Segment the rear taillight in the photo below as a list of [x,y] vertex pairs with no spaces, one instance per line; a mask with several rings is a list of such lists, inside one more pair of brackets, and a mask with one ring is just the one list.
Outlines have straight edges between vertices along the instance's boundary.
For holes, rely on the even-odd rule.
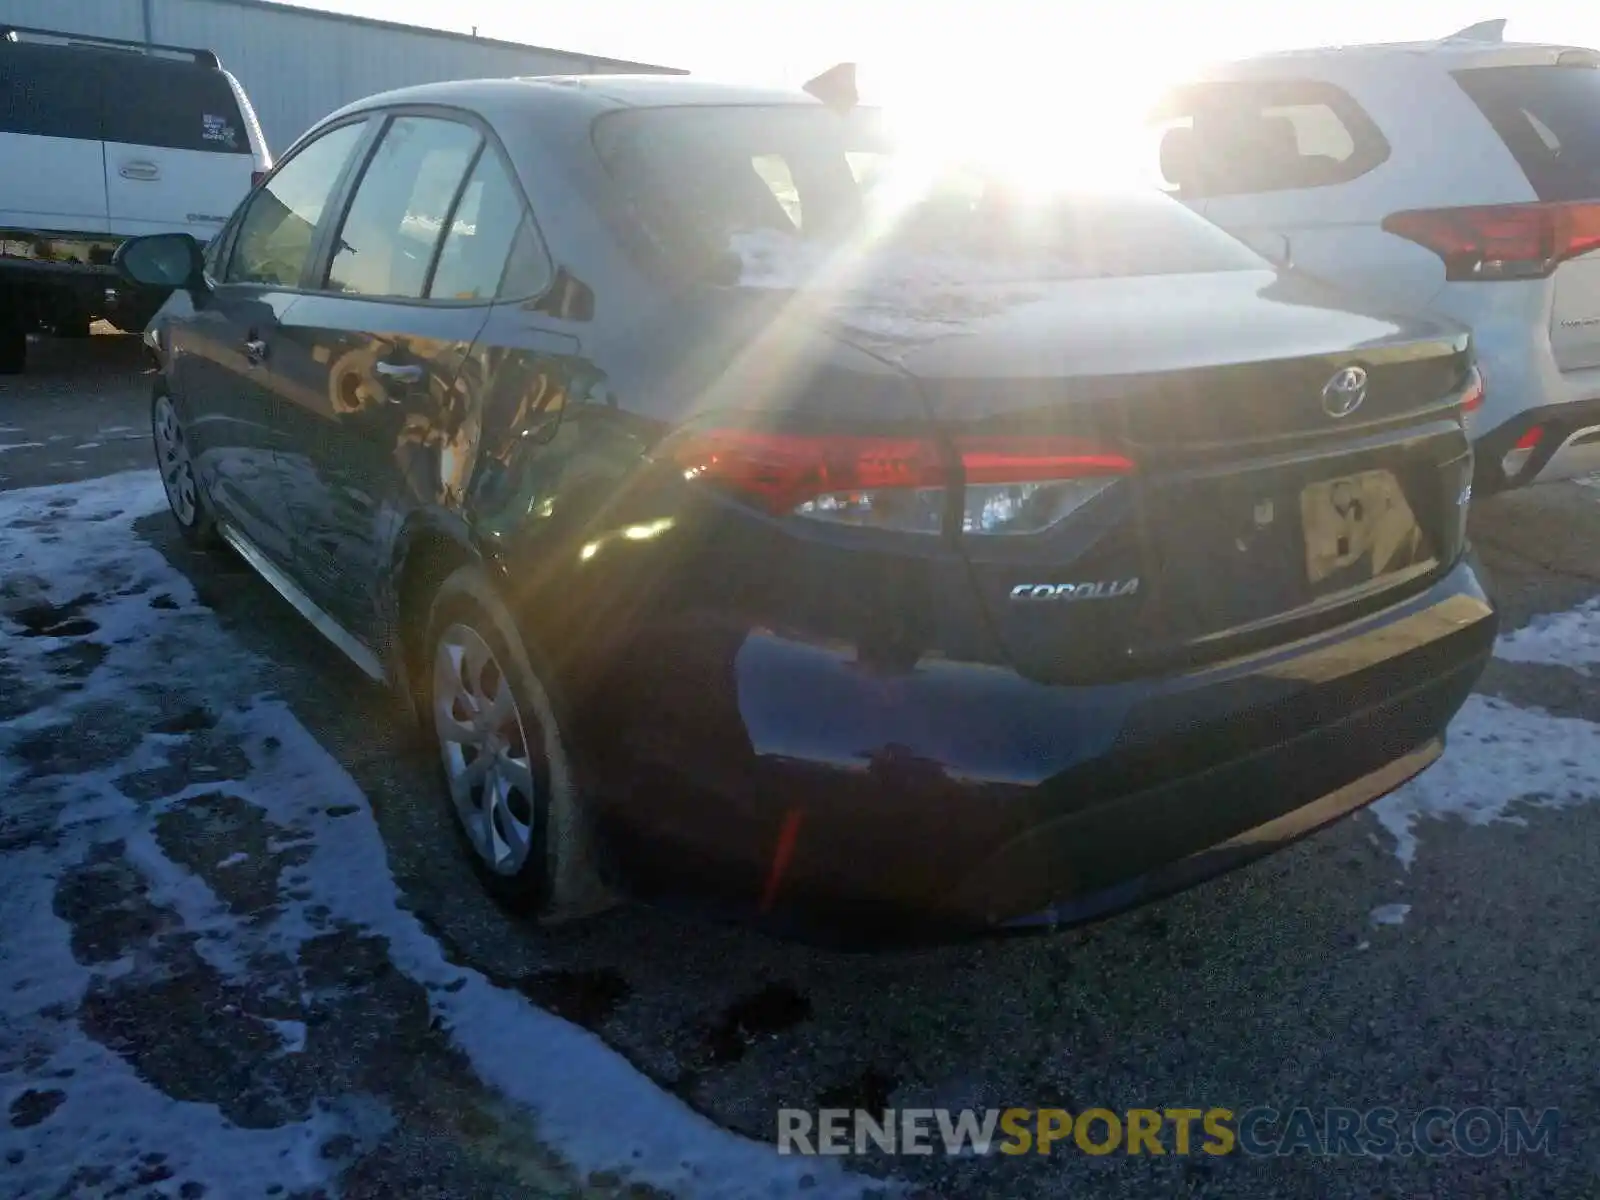
[[1535,425],[1526,431],[1519,439],[1513,448],[1502,457],[1501,466],[1503,472],[1508,479],[1513,479],[1520,474],[1530,458],[1542,442],[1545,431],[1543,426]]
[[254,170],[251,174],[251,185],[252,189],[259,187],[266,177],[268,172],[261,170]]
[[1460,392],[1459,408],[1463,414],[1475,412],[1482,408],[1485,401],[1485,380],[1479,367],[1473,366],[1469,368],[1466,382]]
[[1562,262],[1600,248],[1600,203],[1536,203],[1405,211],[1390,215],[1383,222],[1384,230],[1415,242],[1439,255],[1445,263],[1448,281],[1491,281],[1546,277]]
[[1065,517],[1134,469],[1131,460],[1116,452],[1076,438],[981,436],[955,438],[949,455],[928,439],[802,435],[725,429],[682,434],[673,440],[669,454],[686,479],[717,487],[772,515],[788,515],[850,526],[935,535],[945,529],[952,488],[962,487],[961,528],[972,534],[1036,533]]

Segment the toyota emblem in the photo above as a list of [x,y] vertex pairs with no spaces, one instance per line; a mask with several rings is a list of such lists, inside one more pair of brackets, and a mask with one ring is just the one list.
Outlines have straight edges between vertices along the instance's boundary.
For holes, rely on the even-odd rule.
[[1322,406],[1327,415],[1334,418],[1343,418],[1354,412],[1363,402],[1366,396],[1368,384],[1368,373],[1360,366],[1347,366],[1338,371],[1327,383],[1322,390]]

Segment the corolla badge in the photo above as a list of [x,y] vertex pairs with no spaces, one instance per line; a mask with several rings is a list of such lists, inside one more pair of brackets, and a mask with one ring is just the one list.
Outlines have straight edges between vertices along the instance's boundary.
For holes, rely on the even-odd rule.
[[1140,579],[1136,577],[1121,581],[1098,581],[1078,583],[1046,584],[1020,584],[1011,589],[1010,596],[1013,601],[1079,601],[1117,598],[1134,594],[1138,589]]
[[1343,418],[1358,409],[1366,397],[1369,376],[1364,368],[1357,366],[1347,366],[1338,371],[1323,387],[1321,400],[1323,409],[1328,416],[1335,418]]

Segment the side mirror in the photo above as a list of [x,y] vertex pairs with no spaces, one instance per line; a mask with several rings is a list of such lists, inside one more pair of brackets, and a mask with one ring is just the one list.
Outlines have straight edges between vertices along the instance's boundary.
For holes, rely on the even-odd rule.
[[138,286],[173,289],[182,288],[194,293],[205,291],[203,254],[200,244],[187,233],[163,233],[132,238],[120,244],[113,257],[113,265],[123,278]]

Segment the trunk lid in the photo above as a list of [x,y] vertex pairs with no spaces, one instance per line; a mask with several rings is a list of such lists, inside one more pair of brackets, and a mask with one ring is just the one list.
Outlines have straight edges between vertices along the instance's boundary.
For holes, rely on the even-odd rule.
[[[910,329],[892,349],[879,326],[851,336],[898,361],[919,383],[935,426],[946,439],[1074,438],[1124,454],[1134,468],[1042,533],[996,535],[967,528],[959,538],[983,605],[1019,669],[1049,680],[1099,679],[1142,672],[1174,659],[1200,660],[1287,638],[1395,597],[1456,559],[1471,455],[1450,400],[1469,376],[1468,334],[1428,321],[1376,314],[1318,284],[1264,270],[1197,275],[1092,279],[1038,286],[968,317],[958,331],[920,338]],[[1347,412],[1354,393],[1333,385],[1351,367],[1364,374],[1364,393]]]

